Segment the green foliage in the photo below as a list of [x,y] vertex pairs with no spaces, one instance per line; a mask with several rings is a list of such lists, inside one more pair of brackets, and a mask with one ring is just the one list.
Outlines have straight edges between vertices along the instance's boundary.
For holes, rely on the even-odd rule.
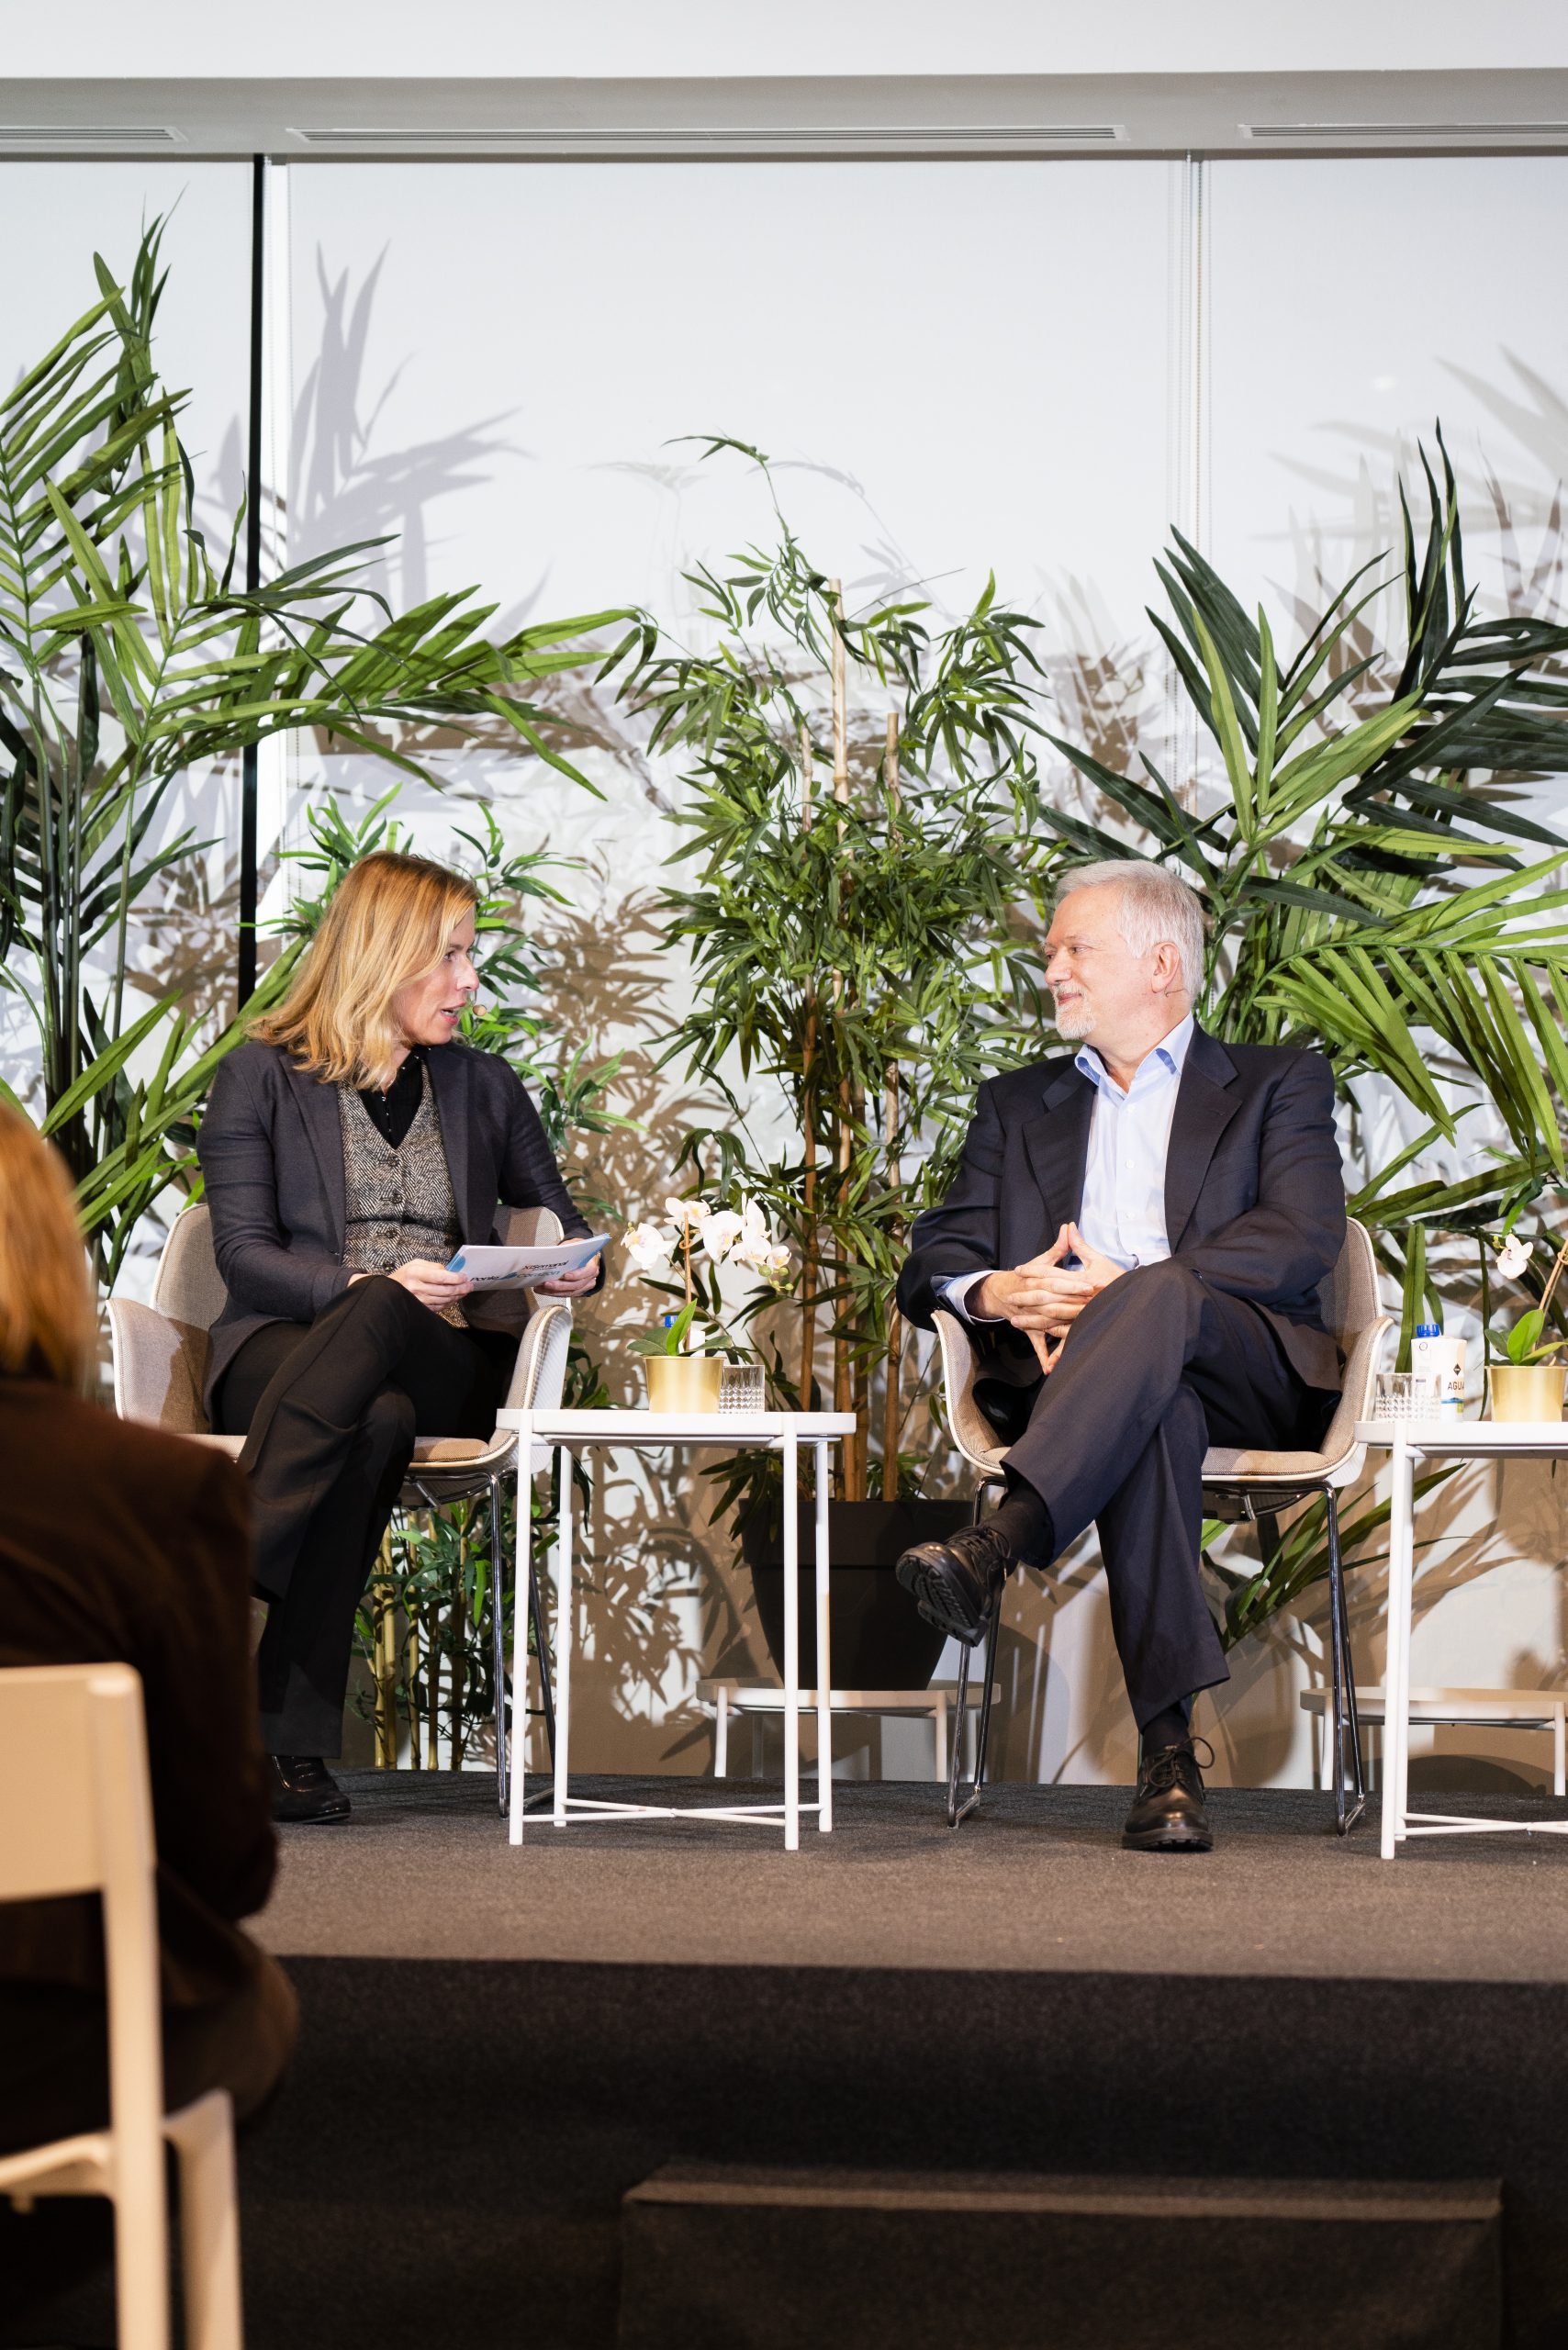
[[[637,1355],[678,1357],[689,1353],[722,1352],[722,1348],[708,1326],[709,1317],[696,1298],[682,1303],[677,1310],[661,1317],[657,1326],[633,1337],[629,1350]],[[700,1313],[704,1315],[704,1325],[695,1340],[692,1337],[693,1326]]]
[[[1146,759],[1150,784],[1114,774],[1069,743],[1057,745],[1132,826],[1130,838],[1051,811],[1045,819],[1081,855],[1147,855],[1172,866],[1199,891],[1213,920],[1204,1023],[1226,1039],[1312,1045],[1328,1053],[1341,1082],[1370,1072],[1390,1083],[1431,1123],[1426,1141],[1454,1138],[1461,1115],[1444,1074],[1495,1106],[1512,1154],[1462,1186],[1419,1185],[1394,1198],[1364,1193],[1357,1208],[1385,1223],[1476,1207],[1565,1167],[1560,1114],[1568,1098],[1568,893],[1541,886],[1561,862],[1563,841],[1512,807],[1499,775],[1568,773],[1568,686],[1559,674],[1568,630],[1550,621],[1482,616],[1465,579],[1457,488],[1439,432],[1442,486],[1422,456],[1428,520],[1419,543],[1403,494],[1405,645],[1397,650],[1372,643],[1364,617],[1383,584],[1366,585],[1370,565],[1343,586],[1283,668],[1264,611],[1250,620],[1216,572],[1180,534],[1159,572],[1173,617],[1150,613],[1226,778],[1206,815],[1189,811]],[[1523,862],[1528,845],[1552,852]]]
[[1506,1358],[1510,1364],[1524,1365],[1556,1348],[1543,1348],[1540,1344],[1545,1317],[1540,1307],[1526,1311],[1508,1334],[1505,1348]]
[[[1251,618],[1212,566],[1179,532],[1159,572],[1170,610],[1150,614],[1223,775],[1190,805],[1145,758],[1147,780],[1117,774],[1068,741],[1056,745],[1106,804],[1118,830],[1048,806],[1042,818],[1076,857],[1148,856],[1173,867],[1200,893],[1212,922],[1203,1019],[1222,1038],[1316,1047],[1330,1058],[1341,1087],[1367,1076],[1392,1086],[1426,1121],[1424,1131],[1350,1201],[1402,1277],[1401,1369],[1417,1322],[1441,1310],[1426,1262],[1428,1231],[1478,1230],[1504,1213],[1511,1220],[1565,1172],[1562,1119],[1568,1102],[1568,893],[1545,886],[1561,865],[1564,842],[1516,808],[1506,778],[1568,773],[1568,629],[1550,620],[1482,615],[1465,578],[1457,487],[1439,431],[1440,478],[1421,456],[1427,521],[1418,534],[1402,488],[1404,643],[1377,645],[1367,615],[1383,585],[1371,564],[1345,583],[1286,662],[1264,611]],[[1316,1505],[1294,1522],[1280,1561],[1249,1581],[1226,1617],[1231,1639],[1256,1628],[1327,1569]],[[1483,1102],[1495,1110],[1507,1144],[1458,1181],[1397,1179]],[[1346,1529],[1348,1550],[1380,1520],[1374,1512]]]
[[[1308,1502],[1284,1525],[1276,1517],[1260,1518],[1257,1529],[1263,1556],[1260,1567],[1243,1570],[1213,1554],[1212,1546],[1225,1528],[1222,1521],[1206,1520],[1203,1528],[1204,1561],[1226,1592],[1221,1639],[1227,1651],[1249,1634],[1262,1629],[1278,1610],[1294,1605],[1328,1570],[1326,1502],[1318,1495]],[[1373,1504],[1339,1525],[1342,1557],[1367,1563],[1359,1554],[1372,1537],[1387,1524],[1391,1504]],[[1457,1472],[1457,1463],[1416,1480],[1417,1499],[1438,1487]]]
[[[702,1188],[756,1199],[796,1251],[801,1270],[797,1329],[767,1345],[774,1394],[790,1404],[814,1396],[831,1354],[834,1403],[860,1413],[862,1436],[846,1449],[845,1491],[864,1494],[873,1375],[882,1382],[883,1460],[893,1490],[904,1420],[903,1344],[890,1294],[913,1217],[945,1190],[980,1081],[1036,1048],[1042,1018],[1037,950],[1014,911],[1042,888],[1054,851],[1039,843],[1036,754],[1041,688],[1030,620],[1000,605],[992,583],[965,620],[934,635],[923,602],[890,601],[856,611],[808,558],[779,512],[777,543],[689,575],[716,640],[711,652],[655,652],[638,665],[627,691],[653,722],[650,746],[682,757],[684,845],[676,855],[696,876],[664,893],[668,943],[689,948],[698,998],[666,1052],[729,1102],[732,1117],[689,1136],[682,1160]],[[753,1136],[741,1096],[759,1080],[787,1115],[780,1139]],[[763,1315],[775,1294],[760,1283],[743,1316]]]
[[68,1158],[103,1277],[111,1281],[138,1218],[189,1167],[192,1121],[217,1061],[287,979],[275,966],[255,999],[215,1035],[210,1003],[165,982],[133,1018],[126,1004],[132,930],[150,902],[212,845],[164,824],[171,787],[193,763],[225,759],[270,736],[306,729],[435,780],[395,736],[412,725],[502,728],[519,746],[586,784],[547,738],[548,719],[518,689],[599,656],[584,637],[626,613],[599,613],[488,638],[494,608],[450,594],[395,616],[364,577],[371,542],[315,556],[248,594],[233,584],[243,509],[235,513],[219,567],[196,519],[194,479],[177,424],[185,396],[164,386],[153,359],[162,223],[143,235],[127,287],[95,256],[99,298],[0,399],[0,934],[5,982],[35,1022],[43,1125]]

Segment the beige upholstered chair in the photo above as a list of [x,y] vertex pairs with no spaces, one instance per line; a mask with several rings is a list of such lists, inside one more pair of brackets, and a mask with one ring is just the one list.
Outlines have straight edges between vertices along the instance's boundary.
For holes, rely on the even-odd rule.
[[[202,1404],[210,1331],[228,1298],[215,1261],[208,1208],[197,1203],[177,1215],[158,1261],[151,1305],[118,1297],[110,1302],[115,1402],[119,1416],[181,1434],[240,1457],[244,1439],[212,1433]],[[491,1608],[495,1684],[498,1694],[497,1756],[499,1805],[506,1809],[508,1779],[500,1556],[500,1487],[516,1454],[514,1434],[498,1428],[490,1438],[428,1438],[420,1440],[399,1501],[408,1508],[488,1497],[496,1563]],[[492,1313],[516,1300],[530,1306],[507,1399],[508,1408],[549,1408],[562,1400],[572,1323],[570,1304],[516,1293],[486,1301]],[[502,1209],[499,1237],[509,1246],[547,1246],[561,1238],[561,1226],[553,1211],[542,1209]],[[549,1743],[554,1750],[554,1716],[537,1579],[531,1579],[530,1595]]]
[[[1349,1831],[1364,1808],[1365,1793],[1339,1548],[1338,1494],[1361,1476],[1366,1449],[1354,1439],[1355,1424],[1371,1415],[1377,1370],[1392,1320],[1381,1311],[1375,1259],[1366,1228],[1350,1218],[1339,1259],[1319,1289],[1323,1320],[1346,1360],[1342,1395],[1318,1452],[1278,1452],[1210,1449],[1204,1462],[1204,1504],[1215,1516],[1265,1520],[1280,1509],[1317,1493],[1325,1496],[1327,1531],[1336,1822],[1341,1835]],[[1007,1450],[973,1398],[973,1354],[968,1330],[958,1316],[939,1310],[935,1318],[942,1352],[946,1404],[955,1441],[964,1457],[983,1473],[975,1513],[980,1516],[986,1486],[1002,1483],[1001,1465]],[[948,1820],[954,1827],[977,1803],[984,1774],[1000,1607],[993,1610],[986,1644],[985,1681],[973,1786],[960,1803],[956,1744],[949,1775]],[[962,1708],[969,1670],[969,1651],[961,1654],[958,1705]],[[1346,1787],[1347,1747],[1350,1757],[1351,1790]]]

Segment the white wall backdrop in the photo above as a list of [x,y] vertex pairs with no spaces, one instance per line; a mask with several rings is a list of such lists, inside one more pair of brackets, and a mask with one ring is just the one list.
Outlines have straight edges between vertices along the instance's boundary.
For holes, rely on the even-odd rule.
[[0,370],[8,385],[99,298],[92,258],[98,252],[113,271],[128,278],[143,226],[161,215],[167,222],[162,248],[170,279],[160,310],[156,355],[170,382],[192,393],[183,426],[201,491],[220,489],[230,501],[241,487],[248,364],[251,173],[246,163],[0,162],[0,211],[6,222],[6,297]]
[[[292,165],[286,174],[290,554],[393,532],[382,575],[398,600],[474,583],[508,620],[643,602],[678,633],[695,626],[682,569],[768,531],[767,497],[738,459],[701,465],[677,435],[725,431],[769,451],[790,514],[815,558],[865,591],[911,579],[951,611],[995,569],[1002,592],[1043,620],[1060,718],[1119,763],[1167,735],[1164,676],[1143,610],[1167,521],[1192,531],[1242,592],[1290,610],[1390,541],[1390,472],[1439,413],[1464,482],[1472,573],[1498,602],[1557,597],[1560,484],[1568,441],[1568,333],[1548,265],[1568,216],[1568,160],[1503,159],[1233,162]],[[470,793],[495,800],[510,839],[582,858],[556,942],[555,1017],[607,1049],[631,1045],[622,1106],[647,1128],[595,1154],[584,1178],[630,1214],[661,1196],[682,1102],[652,1070],[646,1034],[679,1011],[683,976],[655,951],[646,899],[670,845],[671,775],[648,771],[615,714],[583,704],[580,755],[606,793],[601,802],[482,751],[453,758],[445,801],[407,800],[420,834],[437,844]],[[250,285],[246,167],[9,163],[0,195],[29,233],[14,241],[2,366],[13,375],[90,300],[92,246],[128,262],[141,214],[186,191],[171,224],[162,358],[191,385],[198,479],[231,493],[240,473]],[[689,1700],[699,1673],[762,1658],[747,1594],[691,1484],[620,1481],[596,1505],[590,1659],[580,1685],[583,1766],[705,1768],[709,1751]],[[1547,1475],[1522,1466],[1459,1495],[1428,1576],[1416,1678],[1537,1684],[1562,1679],[1562,1503]],[[1133,1751],[1091,1547],[1052,1580],[1013,1594],[1003,1655],[1002,1762],[1011,1775],[1126,1778]],[[1316,1616],[1243,1651],[1210,1731],[1237,1779],[1304,1781],[1312,1764],[1295,1692],[1320,1671]],[[674,1631],[627,1673],[626,1599],[651,1572]],[[314,790],[366,789],[361,768],[294,754],[294,818]],[[919,1733],[844,1751],[841,1768],[923,1769]],[[617,1393],[634,1392],[610,1301],[589,1322]],[[1362,1589],[1356,1632],[1364,1672],[1382,1669],[1374,1595]],[[1540,1744],[1522,1738],[1485,1751],[1539,1779]],[[222,817],[221,778],[195,795]]]
[[948,608],[972,599],[993,566],[1008,595],[1103,642],[1137,624],[1148,551],[1169,509],[1167,295],[1176,166],[922,164],[322,167],[291,171],[296,382],[308,401],[293,494],[304,538],[394,523],[405,532],[399,583],[405,595],[482,579],[518,614],[636,600],[678,621],[690,608],[682,566],[767,525],[764,500],[730,468],[701,468],[679,436],[725,431],[759,445],[778,463],[780,488],[805,540],[849,585],[922,579]]
[[1392,476],[1424,441],[1432,453],[1438,419],[1465,493],[1463,519],[1473,584],[1498,608],[1557,588],[1562,559],[1559,492],[1568,463],[1568,314],[1542,281],[1541,263],[1568,229],[1568,167],[1553,157],[1212,162],[1204,167],[1209,255],[1207,549],[1244,598],[1314,596],[1325,576],[1335,583],[1398,539]]

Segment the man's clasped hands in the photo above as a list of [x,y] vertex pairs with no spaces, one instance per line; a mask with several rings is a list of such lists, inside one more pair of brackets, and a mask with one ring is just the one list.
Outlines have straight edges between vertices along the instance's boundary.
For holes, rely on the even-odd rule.
[[[1071,1325],[1092,1299],[1126,1270],[1089,1246],[1073,1222],[1061,1225],[1056,1241],[1043,1253],[1011,1270],[990,1272],[969,1295],[969,1311],[979,1318],[1006,1321],[1029,1337],[1044,1372],[1048,1375],[1058,1361]],[[1070,1257],[1077,1261],[1070,1268],[1064,1261]]]

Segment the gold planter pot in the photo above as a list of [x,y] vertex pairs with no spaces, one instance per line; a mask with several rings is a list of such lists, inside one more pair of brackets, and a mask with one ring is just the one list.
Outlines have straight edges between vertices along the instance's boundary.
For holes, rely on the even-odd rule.
[[1559,1422],[1562,1416],[1565,1374],[1562,1365],[1543,1363],[1521,1365],[1495,1364],[1488,1367],[1489,1415],[1495,1422]]
[[655,1412],[689,1414],[718,1413],[722,1361],[718,1356],[683,1355],[643,1357],[650,1409]]

